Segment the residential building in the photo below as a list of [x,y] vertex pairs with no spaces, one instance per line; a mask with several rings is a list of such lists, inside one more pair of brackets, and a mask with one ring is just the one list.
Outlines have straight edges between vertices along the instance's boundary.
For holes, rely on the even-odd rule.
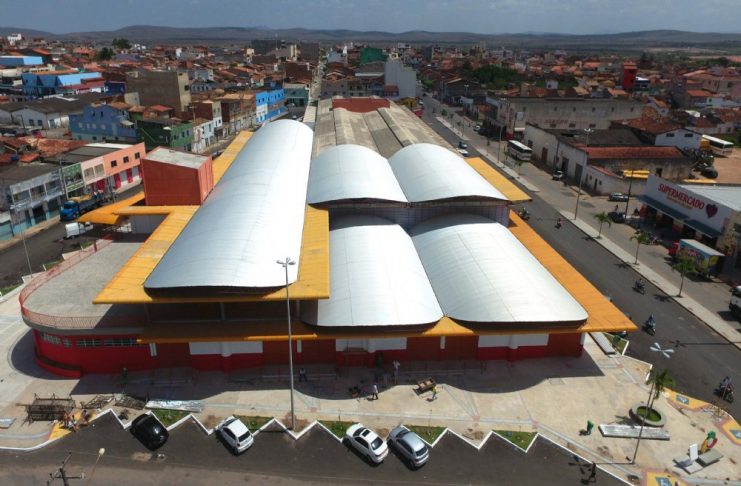
[[539,126],[545,129],[565,129],[580,130],[589,128],[594,129],[607,129],[612,121],[633,119],[641,116],[643,107],[640,102],[623,99],[573,98],[495,98],[490,94],[486,100],[488,107],[486,122],[493,127],[494,134],[503,131],[503,136],[521,138],[527,124]]
[[193,140],[193,125],[189,122],[183,122],[177,119],[169,118],[144,118],[136,122],[139,139],[145,143],[147,152],[161,146],[187,151],[191,151]]
[[285,107],[285,92],[283,88],[273,90],[258,92],[255,95],[256,110],[255,111],[255,121],[258,123],[263,123],[274,119],[283,114],[287,111]]
[[190,110],[196,117],[214,121],[213,129],[214,135],[216,139],[223,138],[224,135],[222,111],[222,104],[220,100],[204,100],[191,105]]
[[319,62],[320,54],[320,46],[318,42],[308,42],[302,41],[300,44],[300,58],[305,61],[309,61],[315,63]]
[[310,89],[308,85],[300,83],[284,83],[285,101],[287,105],[293,104],[294,106],[301,107],[307,106],[309,102]]
[[9,67],[16,67],[35,66],[44,64],[43,59],[39,56],[6,56],[2,55],[4,56],[0,56],[0,66]]
[[138,93],[138,104],[145,105],[166,105],[174,108],[177,115],[181,115],[186,111],[191,102],[190,86],[187,72],[163,70],[147,70],[143,69],[126,73],[126,85],[127,93]]
[[400,98],[412,98],[416,97],[417,79],[416,72],[413,68],[406,66],[399,60],[389,60],[385,62],[384,77],[384,82],[385,86],[396,86],[398,92],[397,96]]
[[64,178],[63,191],[66,198],[74,196],[96,192],[110,194],[118,191],[132,184],[140,183],[140,163],[146,152],[144,143],[131,144],[113,143],[92,143],[65,153],[47,159],[62,168]]
[[133,143],[137,141],[137,133],[135,124],[129,117],[128,109],[132,106],[121,102],[115,102],[104,104],[92,104],[84,107],[82,113],[70,116],[70,129],[73,139],[93,142],[100,141],[120,141]]
[[207,153],[216,140],[215,131],[215,123],[214,121],[202,118],[197,118],[190,121],[193,125],[193,141],[191,151],[195,153]]
[[57,73],[53,71],[46,72],[41,72],[23,73],[21,76],[24,95],[30,98],[40,98],[57,95],[70,95],[91,92],[97,92],[102,93],[105,89],[105,81],[99,72],[65,72]]
[[95,92],[75,95],[58,96],[19,102],[0,104],[0,124],[13,124],[30,128],[52,129],[69,126],[69,118],[82,111],[87,105],[100,99],[103,95]]
[[39,163],[12,163],[8,165],[0,165],[0,239],[8,239],[15,235],[57,215],[60,207],[63,202],[63,194],[59,166],[53,164]]
[[627,126],[634,130],[646,143],[657,146],[673,146],[685,150],[691,150],[700,148],[700,143],[702,137],[700,133],[682,127],[682,125],[664,118],[655,118],[643,117],[625,122],[625,126]]
[[228,94],[218,99],[221,105],[221,114],[223,122],[223,126],[224,136],[234,135],[253,126],[255,122],[255,94],[246,92]]

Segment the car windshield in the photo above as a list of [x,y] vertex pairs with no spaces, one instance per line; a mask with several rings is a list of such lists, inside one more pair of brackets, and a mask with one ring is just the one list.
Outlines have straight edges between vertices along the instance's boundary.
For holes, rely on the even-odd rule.
[[375,450],[381,447],[383,443],[382,439],[381,439],[377,437],[376,439],[372,441],[371,446],[372,449]]
[[243,442],[249,438],[251,434],[250,433],[248,430],[247,432],[240,436],[239,439],[240,442]]
[[416,456],[419,457],[424,456],[428,451],[427,447],[426,446],[416,451]]
[[74,206],[77,204],[71,201],[68,201],[64,203],[63,207],[68,209],[76,207]]

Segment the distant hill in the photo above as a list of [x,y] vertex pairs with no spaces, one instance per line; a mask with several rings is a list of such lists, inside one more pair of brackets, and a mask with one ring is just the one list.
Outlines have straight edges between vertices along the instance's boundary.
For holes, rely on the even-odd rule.
[[741,48],[741,33],[701,33],[671,30],[661,30],[585,35],[542,33],[496,34],[480,34],[461,32],[448,32],[412,31],[397,33],[373,31],[336,30],[295,28],[289,29],[272,29],[265,27],[236,27],[232,26],[199,28],[186,28],[140,25],[134,25],[111,31],[98,31],[57,34],[21,28],[0,27],[0,35],[6,35],[12,32],[20,32],[29,37],[43,37],[50,39],[107,42],[116,37],[123,37],[135,42],[181,43],[188,42],[218,43],[245,42],[254,39],[273,39],[314,41],[333,43],[352,40],[357,41],[380,43],[407,42],[414,43],[437,43],[441,44],[486,42],[491,45],[530,47],[598,48],[659,47],[712,47]]

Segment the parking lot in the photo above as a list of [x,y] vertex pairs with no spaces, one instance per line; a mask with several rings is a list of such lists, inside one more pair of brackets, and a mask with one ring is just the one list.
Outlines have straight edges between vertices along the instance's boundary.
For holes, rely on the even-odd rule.
[[[92,484],[131,484],[140,478],[139,484],[174,484],[177,477],[177,484],[215,484],[249,475],[278,482],[296,480],[329,484],[396,482],[411,484],[575,484],[588,477],[588,465],[545,440],[538,439],[527,454],[499,438],[493,436],[479,451],[449,433],[432,449],[430,462],[418,470],[410,469],[393,451],[379,466],[373,466],[352,450],[340,443],[323,429],[315,428],[296,441],[276,425],[256,435],[254,445],[242,455],[234,456],[214,435],[208,436],[194,422],[187,422],[171,432],[169,441],[153,454],[127,431],[123,431],[113,416],[106,415],[87,427],[41,450],[24,453],[0,452],[0,483],[5,484],[40,484],[71,453],[66,469],[68,475],[79,475],[83,470],[89,476],[97,459]],[[620,484],[617,480],[599,471],[599,484]],[[126,469],[126,480],[116,475]],[[98,458],[98,451],[105,447],[105,454]]]

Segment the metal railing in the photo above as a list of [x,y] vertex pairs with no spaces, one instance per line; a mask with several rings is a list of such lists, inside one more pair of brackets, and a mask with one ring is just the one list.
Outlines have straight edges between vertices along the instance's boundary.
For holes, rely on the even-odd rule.
[[33,311],[27,308],[25,304],[29,297],[38,289],[52,279],[111,244],[115,239],[115,235],[97,240],[91,245],[83,249],[49,270],[41,273],[25,286],[19,295],[22,317],[32,323],[51,328],[64,329],[85,329],[92,328],[102,325],[130,325],[139,319],[138,315],[127,316],[123,315],[111,316],[53,316]]

